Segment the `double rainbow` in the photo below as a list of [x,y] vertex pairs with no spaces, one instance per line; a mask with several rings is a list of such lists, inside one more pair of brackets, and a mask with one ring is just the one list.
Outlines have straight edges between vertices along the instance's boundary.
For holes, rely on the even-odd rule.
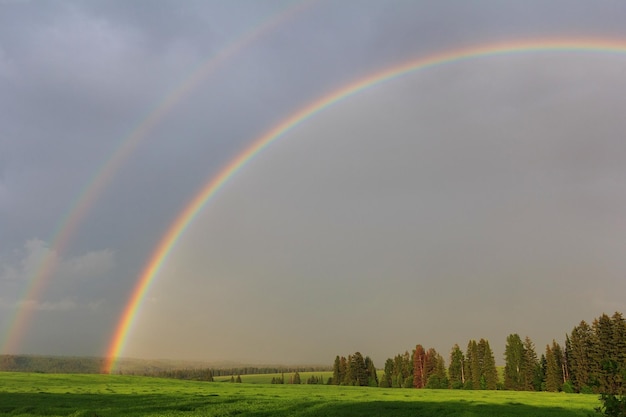
[[135,318],[142,305],[145,296],[173,248],[200,211],[237,172],[258,154],[294,128],[340,101],[345,100],[371,87],[414,72],[442,65],[492,56],[507,54],[538,53],[559,53],[572,52],[622,54],[626,54],[626,41],[599,39],[565,39],[549,40],[538,40],[509,42],[459,49],[436,54],[412,60],[365,77],[316,100],[292,114],[279,124],[253,141],[250,146],[232,160],[215,176],[210,179],[176,217],[163,236],[150,257],[141,274],[117,325],[106,354],[107,358],[104,371],[109,373],[114,371],[117,359],[123,351]]

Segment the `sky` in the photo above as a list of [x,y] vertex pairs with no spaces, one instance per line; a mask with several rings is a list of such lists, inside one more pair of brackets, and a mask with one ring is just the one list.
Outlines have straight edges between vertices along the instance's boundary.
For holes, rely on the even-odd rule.
[[[470,339],[488,338],[498,363],[502,363],[507,334],[530,336],[540,353],[554,338],[560,343],[579,321],[625,310],[626,188],[625,52],[541,52],[498,55],[451,62],[388,80],[338,102],[302,121],[245,164],[201,210],[173,248],[145,295],[121,353],[127,357],[290,364],[300,363],[331,364],[335,356],[360,351],[378,364],[419,344],[436,349],[446,358],[455,342],[464,348]],[[626,46],[625,6],[622,2],[560,1],[340,1],[56,1],[0,0],[0,345],[4,353],[104,356],[136,282],[169,226],[205,184],[262,135],[311,103],[365,77],[416,59],[465,48],[549,39],[610,39]],[[33,292],[33,277],[42,277]]]

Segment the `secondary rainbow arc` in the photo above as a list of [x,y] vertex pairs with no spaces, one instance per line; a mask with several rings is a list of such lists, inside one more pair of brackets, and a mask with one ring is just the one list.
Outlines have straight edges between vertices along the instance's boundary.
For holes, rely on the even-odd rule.
[[302,0],[293,2],[246,31],[223,49],[204,61],[162,98],[119,144],[113,153],[99,168],[93,176],[85,185],[70,206],[66,214],[56,226],[52,234],[50,246],[30,277],[20,297],[21,303],[17,305],[8,322],[8,327],[0,339],[0,353],[15,353],[26,329],[34,310],[28,301],[35,301],[39,299],[49,278],[55,270],[59,256],[64,252],[80,224],[127,158],[172,109],[187,96],[214,71],[260,37],[276,28],[280,24],[301,12],[312,4],[315,0]]
[[410,73],[444,64],[504,54],[515,54],[537,52],[576,52],[626,54],[626,40],[606,39],[536,39],[538,40],[512,41],[453,50],[415,59],[389,68],[358,80],[312,102],[289,116],[277,125],[252,142],[250,146],[232,160],[216,175],[208,181],[175,218],[157,245],[141,273],[117,325],[107,351],[104,372],[110,373],[114,371],[117,359],[123,351],[130,331],[146,294],[177,242],[197,215],[218,191],[244,166],[260,152],[295,127],[335,104],[373,86]]

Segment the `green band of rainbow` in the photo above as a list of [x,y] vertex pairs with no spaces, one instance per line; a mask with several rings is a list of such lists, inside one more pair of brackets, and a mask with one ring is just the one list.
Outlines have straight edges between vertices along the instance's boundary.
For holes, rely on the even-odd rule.
[[504,54],[539,52],[578,52],[626,54],[626,40],[581,39],[543,40],[517,41],[466,48],[436,54],[410,61],[373,74],[341,88],[315,101],[296,112],[254,141],[247,149],[237,156],[202,188],[184,208],[169,227],[155,249],[140,276],[118,323],[109,347],[104,371],[109,373],[114,370],[118,356],[122,353],[131,328],[145,296],[151,284],[167,259],[170,252],[190,224],[206,204],[227,182],[234,175],[256,155],[287,132],[325,109],[366,89],[392,79],[420,70],[440,65],[472,59]]

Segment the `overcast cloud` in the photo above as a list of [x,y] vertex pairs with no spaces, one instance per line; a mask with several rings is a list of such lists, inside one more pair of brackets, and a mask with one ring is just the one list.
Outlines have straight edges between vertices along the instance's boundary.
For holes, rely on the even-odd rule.
[[[177,245],[147,295],[123,355],[131,357],[330,364],[336,355],[361,351],[381,366],[385,359],[421,343],[447,356],[454,342],[464,347],[470,338],[488,338],[500,363],[507,334],[530,335],[540,350],[555,337],[559,341],[580,321],[624,310],[626,176],[624,53],[543,52],[472,59],[430,68],[381,84],[326,109],[289,132],[242,169],[203,211]],[[0,342],[5,352],[65,355],[103,355],[139,274],[171,222],[202,186],[259,136],[308,103],[366,75],[436,52],[516,40],[588,38],[626,41],[625,6],[618,2],[556,1],[501,2],[497,1],[230,1],[0,1]],[[202,66],[230,48],[231,52],[187,92],[142,138],[95,200],[62,249],[54,239],[77,200],[132,131]],[[41,292],[33,299],[24,295],[45,256],[56,260]],[[284,11],[288,14],[241,46],[236,43]],[[18,342],[12,326],[14,318],[31,311]]]

